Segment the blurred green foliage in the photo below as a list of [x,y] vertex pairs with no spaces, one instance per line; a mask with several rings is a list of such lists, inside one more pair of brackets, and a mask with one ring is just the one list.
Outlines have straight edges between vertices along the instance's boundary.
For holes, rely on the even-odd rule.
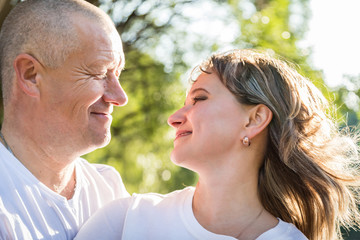
[[[335,109],[329,109],[329,112],[335,114],[337,119],[351,125],[358,125],[360,114],[359,106],[360,86],[360,76],[348,76],[349,84],[329,91],[323,80],[322,72],[315,69],[309,63],[310,49],[300,48],[299,44],[307,30],[307,22],[310,12],[308,5],[310,0],[230,0],[226,1],[214,0],[169,0],[165,1],[147,0],[129,0],[125,1],[107,0],[88,0],[92,3],[100,7],[111,15],[123,40],[126,59],[125,69],[120,77],[120,81],[129,98],[129,103],[124,107],[118,108],[113,112],[112,139],[109,145],[84,156],[88,161],[112,165],[119,171],[129,192],[147,192],[151,191],[163,193],[195,184],[197,177],[193,172],[174,165],[169,159],[174,132],[167,124],[167,119],[170,114],[182,106],[185,98],[184,73],[192,67],[184,56],[192,52],[191,58],[204,51],[210,53],[230,46],[223,46],[221,42],[215,40],[209,44],[209,37],[201,35],[192,36],[187,27],[193,20],[186,11],[197,3],[206,2],[216,4],[216,9],[224,8],[229,10],[226,16],[219,20],[225,22],[236,21],[239,32],[230,47],[261,49],[278,54],[298,66],[297,70],[313,81],[329,100],[337,105]],[[0,23],[11,7],[10,3],[19,2],[7,0],[0,10]],[[356,233],[349,233],[348,240],[360,238]],[[202,9],[198,9],[196,13],[201,13]]]

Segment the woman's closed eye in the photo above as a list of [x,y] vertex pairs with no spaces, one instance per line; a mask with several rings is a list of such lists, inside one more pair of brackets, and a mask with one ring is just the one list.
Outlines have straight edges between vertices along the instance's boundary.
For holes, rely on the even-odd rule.
[[197,96],[192,98],[193,104],[194,105],[199,101],[203,101],[208,99],[207,96]]

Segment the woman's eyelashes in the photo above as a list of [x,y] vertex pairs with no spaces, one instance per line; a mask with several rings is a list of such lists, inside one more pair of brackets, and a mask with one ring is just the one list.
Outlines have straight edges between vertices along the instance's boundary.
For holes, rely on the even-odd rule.
[[192,98],[193,105],[194,105],[199,101],[203,101],[207,99],[209,97],[205,96],[196,96]]

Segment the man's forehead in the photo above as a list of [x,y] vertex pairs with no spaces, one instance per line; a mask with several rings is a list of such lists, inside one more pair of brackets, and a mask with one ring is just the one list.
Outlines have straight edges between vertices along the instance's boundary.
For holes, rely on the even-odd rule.
[[101,68],[105,66],[108,68],[116,69],[119,68],[123,68],[124,64],[124,54],[121,52],[106,51],[102,51],[100,55],[95,59],[92,59],[92,60],[89,66],[95,68]]
[[109,18],[101,18],[100,22],[95,19],[80,15],[74,16],[74,18],[77,31],[82,54],[86,55],[87,61],[86,65],[90,67],[105,67],[115,69],[119,68],[124,66],[124,56],[121,38],[120,37],[114,25]]
[[87,38],[88,37],[93,38],[100,37],[104,35],[108,37],[113,39],[113,41],[121,42],[120,36],[119,35],[116,29],[114,24],[111,20],[107,18],[107,16],[97,18],[93,18],[85,16],[86,15],[77,14],[76,16],[72,17],[72,22],[80,35],[82,35]]

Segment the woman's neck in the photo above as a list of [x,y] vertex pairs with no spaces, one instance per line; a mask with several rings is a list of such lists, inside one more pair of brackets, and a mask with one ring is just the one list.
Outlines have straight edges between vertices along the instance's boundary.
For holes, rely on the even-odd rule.
[[258,196],[257,189],[257,179],[250,180],[241,184],[230,176],[228,178],[208,180],[200,178],[195,191],[193,202],[193,211],[196,218],[201,225],[206,229],[214,233],[231,236],[241,239],[256,239],[260,234],[277,225],[278,220],[265,210],[262,205]]

